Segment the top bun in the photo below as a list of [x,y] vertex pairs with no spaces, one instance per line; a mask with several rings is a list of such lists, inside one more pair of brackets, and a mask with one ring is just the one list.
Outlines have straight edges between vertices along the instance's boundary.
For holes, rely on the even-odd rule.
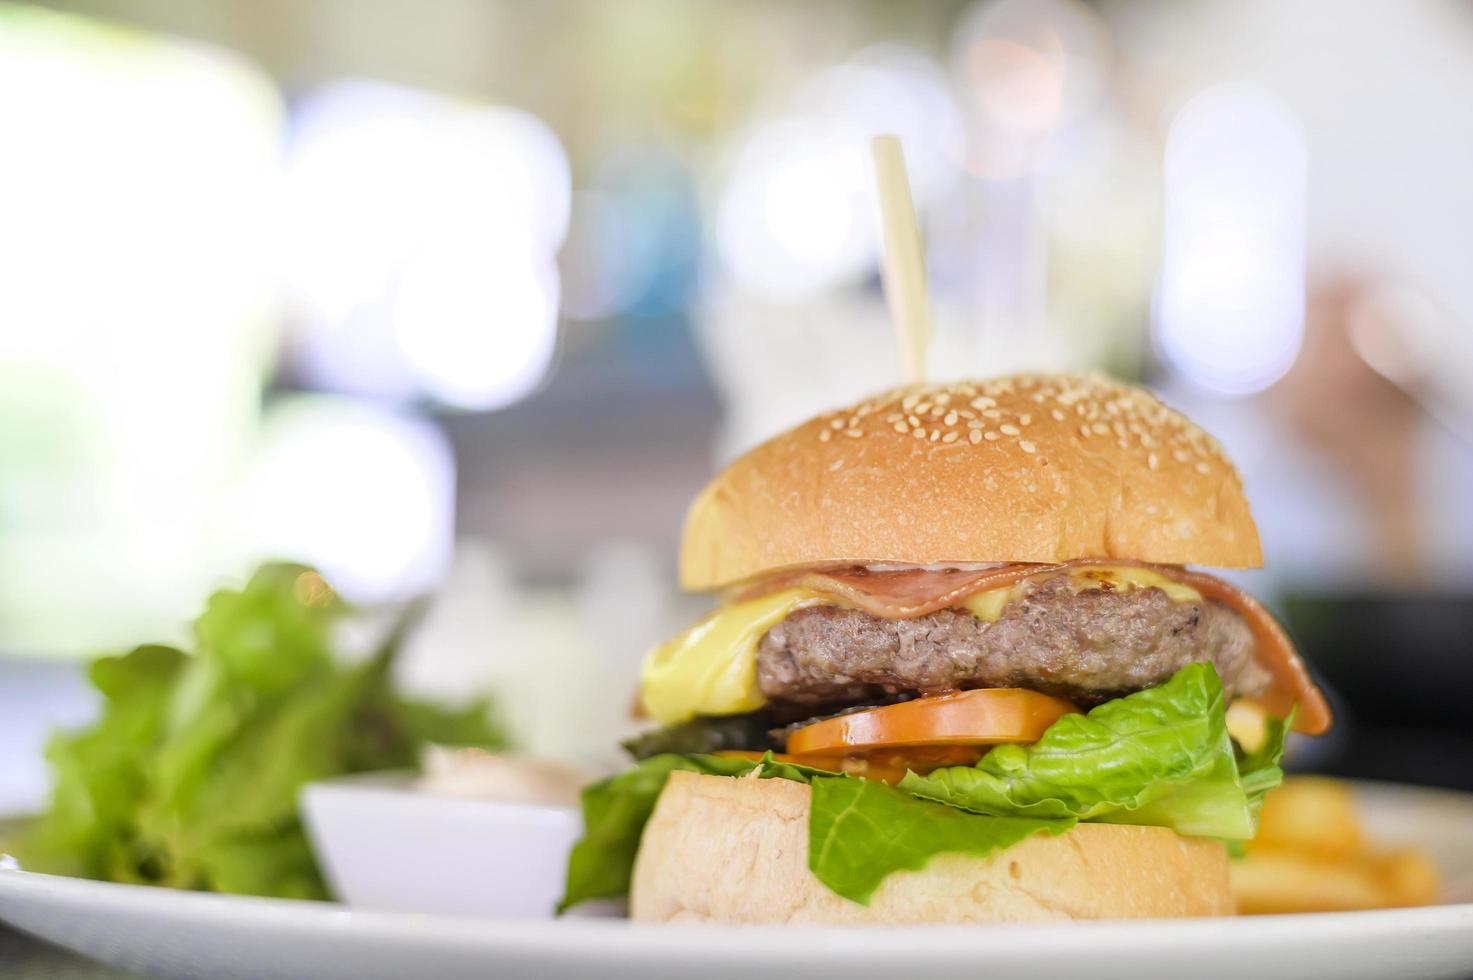
[[941,565],[1001,562],[1056,563],[1080,558],[1127,559],[1155,563],[1251,569],[1262,564],[1258,535],[1237,473],[1214,438],[1142,389],[1097,376],[1025,374],[991,380],[899,388],[813,419],[753,449],[718,474],[693,503],[686,518],[680,562],[681,586],[691,590],[717,589],[803,565],[891,564]]

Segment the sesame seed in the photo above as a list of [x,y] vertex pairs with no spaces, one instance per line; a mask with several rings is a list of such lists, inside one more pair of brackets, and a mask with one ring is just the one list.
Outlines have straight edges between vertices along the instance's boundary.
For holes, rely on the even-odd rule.
[[[1138,447],[1148,468],[1159,469],[1172,458],[1206,475],[1232,470],[1220,444],[1200,429],[1150,395],[1094,375],[1064,374],[1056,376],[1003,378],[979,384],[958,383],[898,387],[839,412],[826,414],[816,424],[820,440],[831,443],[834,432],[860,438],[880,426],[863,427],[863,420],[872,417],[899,434],[948,445],[965,443],[976,444],[1008,438],[1022,439],[1024,428],[1046,416],[1086,441],[1098,434],[1127,451]],[[1034,441],[1034,453],[1042,465],[1047,459]],[[1022,411],[1029,399],[1042,407]]]
[[1026,453],[1032,454],[1036,452],[1036,446],[1032,441],[1026,440],[1020,440],[1019,447]]

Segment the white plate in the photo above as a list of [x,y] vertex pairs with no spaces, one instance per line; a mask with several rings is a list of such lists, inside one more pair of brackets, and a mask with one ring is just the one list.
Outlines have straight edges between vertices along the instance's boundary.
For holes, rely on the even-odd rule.
[[[884,978],[927,975],[1088,976],[1091,980],[1193,978],[1452,978],[1473,976],[1473,903],[1361,913],[1034,926],[854,930],[799,928],[727,929],[633,926],[624,922],[581,919],[541,922],[351,910],[337,905],[196,894],[0,870],[0,920],[109,963],[176,977],[317,978],[321,980],[417,977],[455,978],[592,976],[652,980],[663,978]],[[1370,821],[1383,838],[1417,840],[1434,851],[1458,893],[1473,879],[1473,796],[1376,786],[1363,791]]]

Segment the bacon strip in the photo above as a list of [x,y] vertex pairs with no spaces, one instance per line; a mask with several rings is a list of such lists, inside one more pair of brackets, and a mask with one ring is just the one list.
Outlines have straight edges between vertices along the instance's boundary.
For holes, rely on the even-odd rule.
[[1210,575],[1178,569],[1162,569],[1164,574],[1199,591],[1206,598],[1215,599],[1242,615],[1255,637],[1255,658],[1272,676],[1270,687],[1259,700],[1269,712],[1280,718],[1286,717],[1297,703],[1298,710],[1294,725],[1295,730],[1313,735],[1324,734],[1332,725],[1332,716],[1325,698],[1310,677],[1307,668],[1281,625],[1256,599],[1227,582]]
[[1011,564],[971,571],[952,569],[919,569],[877,572],[859,566],[824,570],[809,569],[791,572],[760,582],[737,596],[735,602],[791,588],[810,589],[879,618],[908,619],[920,617],[948,607],[977,592],[1010,586],[1043,570],[1065,567],[1031,564]]
[[893,619],[917,618],[953,606],[974,593],[1012,586],[1031,577],[1055,575],[1079,566],[1126,565],[1147,568],[1190,587],[1238,612],[1248,624],[1255,640],[1255,658],[1271,676],[1270,688],[1259,700],[1272,713],[1283,718],[1297,705],[1295,730],[1316,735],[1327,732],[1332,720],[1328,705],[1282,627],[1264,607],[1245,592],[1213,576],[1176,567],[1118,560],[1082,559],[1053,565],[1016,563],[978,569],[915,569],[896,571],[874,571],[861,567],[795,570],[760,582],[735,597],[735,602],[790,588],[806,588],[877,617]]

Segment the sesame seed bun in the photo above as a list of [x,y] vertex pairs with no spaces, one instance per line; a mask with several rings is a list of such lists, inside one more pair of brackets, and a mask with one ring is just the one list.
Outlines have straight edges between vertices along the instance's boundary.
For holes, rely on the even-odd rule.
[[1214,841],[1182,837],[1164,828],[1082,823],[1059,838],[1040,833],[986,859],[957,854],[940,854],[919,871],[893,873],[865,906],[829,891],[807,868],[809,786],[781,779],[736,778],[674,772],[644,832],[632,881],[630,914],[638,921],[705,923],[936,924],[1231,915],[1233,904],[1225,847]]
[[1056,563],[1080,558],[1129,559],[1153,563],[1248,569],[1262,565],[1259,540],[1239,476],[1213,437],[1144,390],[1097,376],[1026,374],[992,380],[897,389],[808,421],[747,453],[722,471],[695,500],[686,518],[680,564],[682,586],[709,591],[803,565],[892,563],[934,565],[1010,562]]

